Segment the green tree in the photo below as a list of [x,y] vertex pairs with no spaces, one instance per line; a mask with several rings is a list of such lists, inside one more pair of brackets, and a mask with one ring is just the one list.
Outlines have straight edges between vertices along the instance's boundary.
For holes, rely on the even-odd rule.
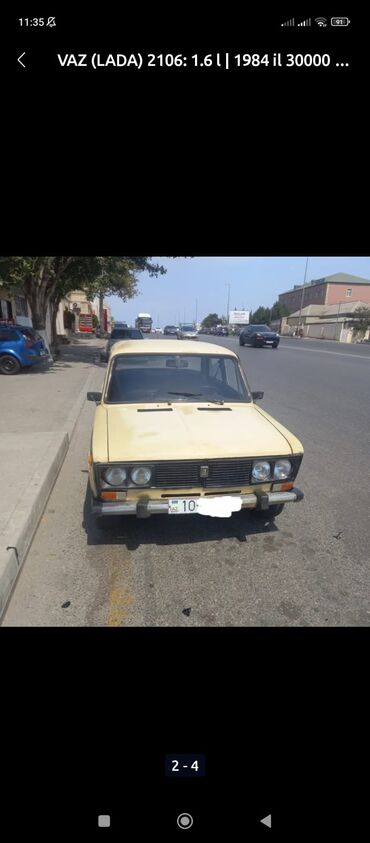
[[260,305],[257,310],[250,315],[250,324],[269,324],[271,317],[271,310]]
[[282,317],[289,316],[290,312],[286,305],[282,304],[277,300],[273,305],[270,312],[270,321],[281,319]]
[[55,322],[60,302],[65,295],[75,289],[82,289],[91,301],[97,294],[106,295],[116,295],[125,300],[134,297],[137,291],[137,273],[147,271],[153,277],[166,272],[165,268],[159,264],[152,263],[150,257],[102,256],[59,256],[25,257],[0,257],[0,285],[23,293],[26,297],[31,309],[33,325],[46,339],[45,330],[47,311],[51,303],[52,307],[53,339],[55,335]]
[[215,313],[211,313],[203,319],[202,324],[201,322],[202,327],[208,328],[213,327],[220,323],[220,317]]
[[370,307],[364,306],[360,306],[354,311],[353,315],[353,319],[346,323],[348,326],[354,328],[356,332],[365,333],[370,326]]

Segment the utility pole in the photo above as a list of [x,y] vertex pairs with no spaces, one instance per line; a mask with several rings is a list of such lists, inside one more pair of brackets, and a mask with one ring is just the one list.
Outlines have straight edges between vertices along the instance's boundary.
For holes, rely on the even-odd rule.
[[197,323],[197,313],[198,305],[198,301],[196,298],[196,302],[195,317],[195,326]]
[[299,318],[298,328],[302,327],[301,326],[301,316],[303,305],[305,287],[307,271],[309,257],[307,257],[306,262],[304,279],[302,291],[300,307]]
[[225,283],[225,287],[226,285],[228,288],[227,309],[226,312],[227,325],[229,322],[229,308],[230,294],[230,290],[231,284],[229,283]]

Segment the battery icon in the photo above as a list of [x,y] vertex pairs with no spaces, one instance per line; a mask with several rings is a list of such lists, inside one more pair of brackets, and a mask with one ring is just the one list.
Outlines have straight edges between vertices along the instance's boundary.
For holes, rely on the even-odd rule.
[[331,18],[331,25],[334,26],[348,26],[350,22],[349,18],[347,17],[335,17]]

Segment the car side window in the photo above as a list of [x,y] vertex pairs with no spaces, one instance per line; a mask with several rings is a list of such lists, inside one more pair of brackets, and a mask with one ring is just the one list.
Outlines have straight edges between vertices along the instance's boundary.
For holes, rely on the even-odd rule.
[[16,341],[19,339],[18,335],[16,331],[8,330],[10,331],[0,331],[0,341]]

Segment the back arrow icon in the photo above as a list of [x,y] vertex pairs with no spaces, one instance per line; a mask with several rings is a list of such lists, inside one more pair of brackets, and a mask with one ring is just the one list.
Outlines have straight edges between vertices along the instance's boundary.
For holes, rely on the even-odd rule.
[[20,60],[25,56],[25,52],[24,52],[18,57],[17,61],[25,68],[27,66]]

